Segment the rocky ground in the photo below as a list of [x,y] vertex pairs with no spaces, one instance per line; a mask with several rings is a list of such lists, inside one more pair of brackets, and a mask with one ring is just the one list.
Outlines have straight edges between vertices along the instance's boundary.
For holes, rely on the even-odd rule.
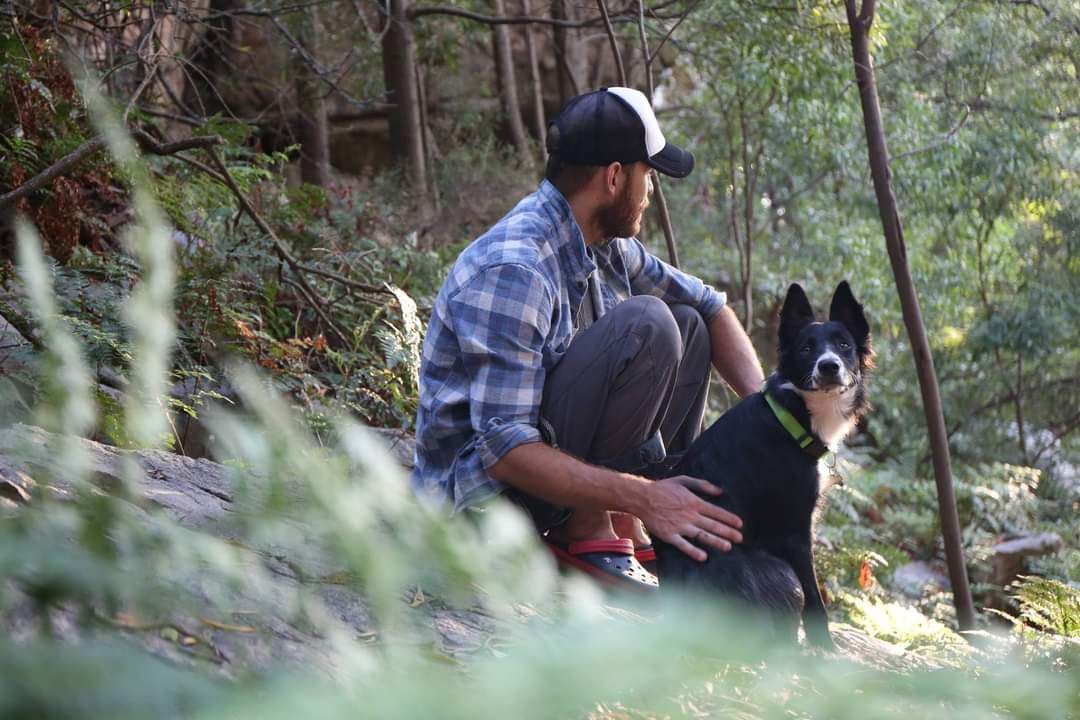
[[[180,617],[150,625],[114,618],[106,629],[137,636],[153,653],[191,662],[192,657],[217,664],[226,675],[234,675],[282,664],[300,663],[333,671],[329,640],[311,632],[284,613],[246,617],[241,625],[232,619],[219,620],[197,617]],[[133,457],[143,469],[145,480],[140,489],[146,506],[156,506],[181,525],[229,540],[234,527],[233,470],[207,459],[195,459],[164,451],[126,451],[88,440],[80,440],[92,459],[94,485],[104,492],[121,484],[121,462]],[[47,493],[62,499],[71,497],[73,488],[57,478],[62,477],[56,456],[48,451],[51,435],[38,427],[17,425],[0,431],[0,508],[8,516]],[[403,601],[422,616],[434,650],[451,658],[499,651],[502,633],[497,620],[482,612],[448,606],[415,590],[404,591]],[[333,577],[329,568],[300,568],[296,559],[284,557],[271,548],[254,549],[284,596],[305,582],[330,613],[359,640],[377,642],[378,634],[362,595],[346,585],[309,579]],[[902,671],[925,665],[927,661],[845,625],[833,628],[839,652],[861,663],[883,669]],[[412,440],[405,434],[383,431],[389,449],[404,465],[412,462]],[[16,637],[29,631],[29,602],[3,622]],[[62,612],[55,613],[54,626],[74,637],[74,623]]]

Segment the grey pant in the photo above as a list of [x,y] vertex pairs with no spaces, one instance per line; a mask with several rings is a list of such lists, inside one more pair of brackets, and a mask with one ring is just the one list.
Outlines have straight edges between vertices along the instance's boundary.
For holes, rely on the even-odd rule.
[[[696,310],[686,305],[668,305],[654,296],[636,296],[620,303],[575,338],[564,356],[546,377],[541,412],[546,440],[571,455],[591,463],[651,477],[661,477],[700,433],[709,384],[710,343],[706,323]],[[527,510],[541,533],[566,521],[573,512],[511,489],[509,498]]]

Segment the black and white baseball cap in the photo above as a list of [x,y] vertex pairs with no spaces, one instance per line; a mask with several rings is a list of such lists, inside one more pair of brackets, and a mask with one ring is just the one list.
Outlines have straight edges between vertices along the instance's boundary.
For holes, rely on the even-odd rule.
[[565,105],[549,126],[547,149],[550,155],[569,165],[606,165],[616,162],[627,163],[643,161],[660,172],[676,178],[686,177],[693,170],[694,158],[692,154],[666,141],[650,103],[641,91],[625,87],[607,87],[575,97]]

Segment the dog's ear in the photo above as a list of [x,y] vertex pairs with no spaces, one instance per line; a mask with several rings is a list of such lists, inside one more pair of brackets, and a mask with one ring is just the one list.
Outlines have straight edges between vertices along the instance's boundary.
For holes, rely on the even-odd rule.
[[793,344],[801,330],[807,325],[814,321],[814,313],[809,301],[802,287],[796,283],[790,286],[780,312],[780,325],[779,338],[781,350]]
[[864,313],[863,307],[855,298],[847,281],[843,281],[838,285],[831,301],[829,319],[844,325],[852,335],[861,354],[867,354],[870,350],[870,329]]

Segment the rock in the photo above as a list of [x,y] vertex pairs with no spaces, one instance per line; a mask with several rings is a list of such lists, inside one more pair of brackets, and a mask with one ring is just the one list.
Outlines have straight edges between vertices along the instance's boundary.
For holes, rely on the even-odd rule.
[[371,429],[386,442],[389,451],[395,459],[406,469],[413,469],[415,462],[414,458],[416,442],[412,434],[404,430],[384,428],[373,428]]
[[937,659],[909,652],[902,647],[870,636],[857,628],[843,623],[830,623],[830,633],[838,651],[848,658],[861,664],[881,671],[907,673],[917,670],[940,669],[950,666],[944,659]]
[[951,588],[949,580],[942,570],[930,563],[922,561],[916,561],[899,567],[894,573],[892,584],[903,593],[914,598],[921,598],[929,585],[944,590]]
[[[230,677],[285,664],[320,669],[331,675],[335,673],[332,639],[316,634],[289,600],[303,587],[321,601],[321,607],[306,609],[335,619],[357,639],[372,640],[377,634],[362,593],[343,579],[340,569],[325,565],[316,557],[286,557],[278,547],[246,547],[269,572],[273,597],[282,597],[280,612],[238,613],[233,617],[170,617],[164,625],[156,619],[152,629],[129,620],[110,620],[114,628],[137,637],[150,652],[181,663],[208,662]],[[191,458],[164,451],[127,451],[81,438],[80,443],[89,455],[94,484],[106,491],[120,486],[123,462],[132,457],[143,470],[145,478],[138,489],[146,499],[183,526],[228,540],[235,540],[236,512],[234,501],[237,481],[235,471],[209,460]],[[48,448],[55,436],[38,427],[17,425],[0,430],[0,517],[19,511],[19,506],[46,492],[61,500],[74,497],[72,484],[64,481],[59,460]],[[410,609],[435,646],[454,657],[486,646],[499,624],[486,614],[470,610],[449,609],[435,601]],[[17,595],[14,609],[0,623],[0,631],[15,638],[28,637],[38,625],[32,601]],[[92,632],[78,622],[75,608],[54,610],[53,625],[60,637],[74,641],[84,632]],[[236,608],[279,607],[264,595],[254,598],[241,586],[228,604]],[[409,459],[412,447],[407,438],[383,433]],[[188,586],[183,588],[196,598],[207,598],[207,591],[195,580]]]
[[1000,543],[992,548],[995,555],[1008,556],[1039,556],[1052,554],[1060,550],[1062,546],[1062,539],[1057,533],[1042,533],[1040,534],[1023,536]]
[[4,316],[0,314],[0,422],[18,421],[29,414],[28,402],[32,396],[32,390],[29,385],[38,362],[32,344]]
[[1055,533],[1043,533],[1023,536],[999,543],[992,548],[993,554],[991,560],[992,566],[991,583],[1004,587],[1026,571],[1025,557],[1049,555],[1058,552],[1063,544],[1060,536]]
[[0,506],[10,506],[29,503],[31,499],[30,488],[33,482],[27,475],[0,464]]
[[13,369],[19,369],[30,364],[33,346],[4,316],[0,315],[0,365],[7,374]]

